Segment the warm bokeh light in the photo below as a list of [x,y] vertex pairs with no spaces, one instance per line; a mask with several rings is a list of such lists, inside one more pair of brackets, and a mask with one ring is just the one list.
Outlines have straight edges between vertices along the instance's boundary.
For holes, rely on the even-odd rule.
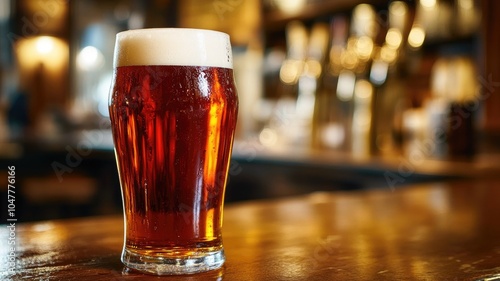
[[416,109],[409,109],[404,112],[403,117],[403,127],[406,132],[411,132],[415,133],[416,132],[421,134],[422,130],[426,127],[425,124],[427,122],[426,118],[425,113],[422,108],[418,108]]
[[361,4],[357,6],[353,9],[352,24],[352,31],[355,36],[365,36],[374,37],[378,30],[377,16],[375,10],[371,5],[367,4]]
[[425,39],[425,32],[423,28],[417,25],[414,25],[411,30],[408,37],[408,42],[410,46],[414,48],[418,48],[421,47]]
[[356,77],[354,73],[350,71],[345,70],[340,73],[338,80],[337,89],[336,93],[339,100],[344,101],[350,101],[352,98],[354,93],[354,89],[356,81]]
[[434,8],[436,5],[436,0],[420,0],[420,5],[426,8]]
[[407,12],[407,10],[408,8],[406,3],[401,1],[395,1],[390,4],[389,8],[391,15],[398,16],[404,16]]
[[470,58],[458,57],[456,58],[441,58],[436,61],[432,69],[431,84],[433,96],[436,98],[443,98],[451,102],[462,103],[473,101],[475,98],[478,87],[477,80],[477,71],[472,60]]
[[341,123],[330,123],[322,128],[321,133],[321,139],[326,146],[333,148],[340,147],[343,143],[345,139],[345,130]]
[[42,37],[38,38],[35,45],[36,45],[36,49],[40,54],[45,55],[49,53],[53,50],[54,46],[54,39],[48,36],[40,36]]
[[354,94],[354,110],[352,120],[352,152],[354,157],[363,157],[369,154],[369,134],[371,129],[372,111],[373,86],[368,80],[360,79],[355,83]]
[[16,49],[20,66],[25,70],[34,68],[40,64],[43,64],[46,69],[59,69],[66,66],[68,61],[69,51],[68,44],[64,41],[55,37],[47,36],[41,36],[39,37],[35,37],[20,39],[16,45]]
[[307,29],[303,23],[299,21],[293,21],[288,23],[286,27],[286,39],[288,51],[287,49],[287,55],[288,59],[295,60],[304,60],[306,56],[307,51],[308,39],[308,33]]
[[398,29],[394,28],[390,28],[387,33],[385,38],[387,45],[396,49],[399,48],[402,42],[402,35],[400,31]]
[[291,60],[286,60],[283,64],[280,70],[280,78],[283,83],[288,84],[293,84],[297,82],[298,78],[302,72],[303,64],[301,61]]
[[354,50],[349,49],[341,53],[340,61],[343,68],[351,70],[355,69],[358,64],[358,59],[357,55]]
[[394,63],[396,60],[398,56],[398,50],[394,49],[394,48],[387,45],[384,45],[380,50],[380,58],[384,61],[388,63]]
[[356,82],[355,87],[354,93],[356,101],[369,100],[371,99],[373,90],[370,82],[362,79]]
[[87,46],[81,50],[77,57],[77,65],[80,69],[88,71],[100,69],[104,64],[104,57],[101,51],[95,47],[93,46]]
[[356,53],[361,60],[368,60],[370,57],[372,53],[374,45],[372,40],[370,37],[366,36],[362,36],[356,40],[355,49]]
[[450,82],[449,81],[450,77],[448,69],[450,69],[449,65],[449,61],[445,59],[438,59],[434,64],[432,68],[430,82],[432,97],[438,99],[446,99],[449,94],[449,86]]
[[305,6],[307,1],[305,0],[275,0],[274,2],[281,11],[288,14],[292,14],[300,12]]
[[275,130],[269,128],[265,128],[260,132],[259,136],[259,140],[262,145],[266,146],[271,147],[277,144],[278,140],[278,136]]
[[408,7],[406,3],[402,1],[395,1],[390,4],[389,9],[389,23],[391,28],[396,28],[399,30],[404,30],[407,22]]
[[320,76],[322,71],[322,67],[320,62],[315,60],[307,60],[305,63],[304,68],[304,72],[316,78]]

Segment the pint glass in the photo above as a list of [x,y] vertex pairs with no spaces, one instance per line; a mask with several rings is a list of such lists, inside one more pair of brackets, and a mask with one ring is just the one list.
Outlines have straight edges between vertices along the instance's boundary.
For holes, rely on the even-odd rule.
[[196,273],[221,267],[225,260],[221,235],[224,194],[236,122],[238,102],[233,77],[231,48],[228,35],[220,32],[194,29],[163,28],[125,31],[117,34],[114,57],[114,74],[110,93],[109,108],[124,210],[125,238],[121,260],[127,266],[141,271],[160,275]]

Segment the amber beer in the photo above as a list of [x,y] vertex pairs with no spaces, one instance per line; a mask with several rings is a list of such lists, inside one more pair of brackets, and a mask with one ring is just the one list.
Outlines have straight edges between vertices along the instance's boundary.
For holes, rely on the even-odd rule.
[[155,274],[181,274],[205,271],[221,267],[225,260],[221,234],[224,193],[236,122],[238,102],[233,80],[232,59],[228,36],[220,32],[190,29],[146,29],[122,32],[117,35],[115,50],[115,71],[110,96],[110,114],[123,199],[125,223],[125,239],[122,260],[129,267]]

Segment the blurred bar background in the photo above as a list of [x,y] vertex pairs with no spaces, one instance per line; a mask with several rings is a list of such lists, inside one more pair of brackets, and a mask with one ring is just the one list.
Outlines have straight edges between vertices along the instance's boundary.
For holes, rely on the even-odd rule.
[[[294,195],[319,191],[383,188],[394,189],[416,182],[445,180],[450,178],[495,176],[500,169],[500,99],[497,91],[500,86],[500,2],[492,0],[409,0],[405,1],[313,0],[151,0],[73,1],[51,0],[0,0],[0,174],[5,179],[0,185],[2,195],[6,194],[7,166],[16,165],[18,213],[22,221],[117,213],[121,212],[121,198],[108,119],[108,98],[115,34],[128,29],[159,27],[187,27],[213,29],[229,33],[233,44],[235,79],[239,91],[240,114],[226,197],[227,202]],[[7,214],[3,203],[1,217]]]

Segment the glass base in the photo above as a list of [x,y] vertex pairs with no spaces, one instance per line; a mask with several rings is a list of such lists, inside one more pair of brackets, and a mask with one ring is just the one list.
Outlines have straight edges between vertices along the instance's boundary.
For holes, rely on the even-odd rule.
[[121,259],[122,261],[127,267],[146,273],[158,275],[172,275],[191,274],[208,271],[220,268],[224,264],[225,260],[224,249],[212,252],[204,252],[202,256],[191,256],[179,258],[170,257],[150,256],[141,255],[128,250],[124,248]]

